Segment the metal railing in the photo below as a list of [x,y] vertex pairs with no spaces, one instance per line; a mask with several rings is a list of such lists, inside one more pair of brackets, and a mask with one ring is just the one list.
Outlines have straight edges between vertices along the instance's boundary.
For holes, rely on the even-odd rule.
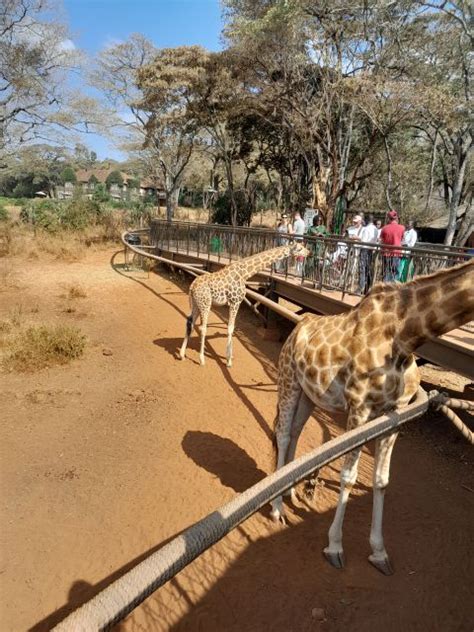
[[[417,276],[432,273],[468,260],[473,257],[466,249],[442,246],[413,248],[366,244],[338,237],[318,237],[304,235],[303,239],[312,254],[304,260],[286,260],[273,266],[273,272],[296,278],[303,282],[309,282],[317,289],[334,290],[357,295],[365,295],[375,283],[382,281],[407,281]],[[162,250],[193,255],[227,263],[288,243],[290,238],[275,231],[252,228],[237,228],[219,225],[160,220],[153,219],[150,228],[150,244]]]

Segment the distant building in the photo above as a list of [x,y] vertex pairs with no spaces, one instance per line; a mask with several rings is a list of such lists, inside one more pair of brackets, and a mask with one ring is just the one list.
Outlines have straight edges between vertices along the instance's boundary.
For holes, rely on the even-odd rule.
[[108,191],[111,198],[117,201],[144,198],[153,198],[160,201],[165,199],[165,192],[150,181],[146,179],[141,180],[126,173],[113,168],[102,169],[97,168],[95,169],[80,169],[75,172],[76,178],[76,183],[67,182],[62,186],[58,186],[56,190],[56,194],[59,199],[66,199],[71,198],[74,194],[79,189],[85,197],[91,198],[98,184],[107,185],[107,179],[112,172],[119,171],[123,181],[122,185],[116,184],[112,184],[108,187]]

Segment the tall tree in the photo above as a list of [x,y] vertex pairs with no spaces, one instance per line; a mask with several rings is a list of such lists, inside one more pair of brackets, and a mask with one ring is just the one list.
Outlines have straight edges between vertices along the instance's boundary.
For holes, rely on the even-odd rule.
[[52,0],[4,0],[0,9],[0,160],[12,154],[23,144],[32,141],[62,142],[65,131],[86,131],[95,119],[94,100],[68,88],[66,78],[71,71],[78,68],[81,60],[80,55],[69,38],[67,27],[62,22],[51,20],[51,14],[55,8]]

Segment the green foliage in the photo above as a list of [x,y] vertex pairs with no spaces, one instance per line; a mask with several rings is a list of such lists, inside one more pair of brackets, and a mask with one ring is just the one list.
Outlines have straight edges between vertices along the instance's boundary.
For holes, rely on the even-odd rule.
[[123,178],[119,170],[114,170],[107,176],[106,181],[106,185],[109,190],[112,185],[114,185],[123,186]]
[[20,218],[23,222],[32,224],[36,227],[40,228],[48,232],[55,233],[60,229],[61,203],[54,200],[40,200],[38,201],[32,201],[22,208],[20,212]]
[[66,166],[61,173],[61,179],[62,183],[66,183],[68,182],[72,183],[76,183],[77,181],[76,175],[72,167],[70,166]]
[[55,233],[62,229],[69,230],[83,230],[89,225],[96,223],[101,214],[101,209],[100,204],[96,201],[83,198],[75,198],[69,202],[64,201],[50,200],[32,201],[21,209],[20,218],[23,222],[31,224],[38,228],[50,233]]
[[77,198],[70,202],[61,209],[60,221],[63,228],[70,230],[83,230],[89,225],[96,222],[97,219],[100,214],[100,206],[96,201],[82,198]]
[[97,183],[95,187],[94,192],[92,195],[93,200],[99,203],[104,203],[110,201],[110,196],[107,190],[105,185],[101,183]]
[[[230,193],[227,191],[219,195],[213,206],[212,221],[214,223],[228,225],[232,225],[232,217]],[[237,209],[237,225],[250,225],[252,210],[249,206],[248,201],[243,191],[238,191],[233,193]]]
[[137,178],[132,178],[128,180],[128,185],[129,189],[138,189],[140,185],[140,180]]
[[7,210],[4,206],[0,204],[0,221],[7,221],[9,218],[9,214]]
[[143,200],[139,200],[132,203],[129,215],[130,215],[130,220],[132,224],[137,224],[141,220],[147,223],[151,221],[154,213],[154,204]]
[[88,182],[89,185],[93,185],[96,186],[99,184],[99,180],[97,178],[94,174],[92,174],[89,179]]

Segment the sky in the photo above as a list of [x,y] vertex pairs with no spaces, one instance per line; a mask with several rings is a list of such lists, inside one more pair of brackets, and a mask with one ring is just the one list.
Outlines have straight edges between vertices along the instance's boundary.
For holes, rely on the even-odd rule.
[[[125,40],[133,33],[142,33],[158,48],[197,44],[214,51],[220,48],[220,35],[222,27],[220,0],[63,0],[66,16],[75,46],[85,51],[88,55],[93,56],[105,47]],[[107,157],[119,159],[125,158],[104,137],[89,134],[84,136],[84,144],[97,153],[99,160]]]

